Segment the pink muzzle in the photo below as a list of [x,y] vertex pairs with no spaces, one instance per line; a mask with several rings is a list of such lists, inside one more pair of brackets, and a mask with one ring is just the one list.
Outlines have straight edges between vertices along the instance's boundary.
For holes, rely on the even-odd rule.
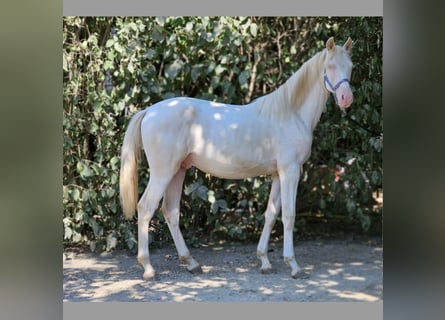
[[339,107],[343,109],[347,108],[352,104],[353,100],[353,95],[349,85],[349,80],[346,78],[344,78],[339,81],[334,85],[330,82],[325,71],[324,75],[324,79],[325,85],[327,85],[332,93],[336,102]]

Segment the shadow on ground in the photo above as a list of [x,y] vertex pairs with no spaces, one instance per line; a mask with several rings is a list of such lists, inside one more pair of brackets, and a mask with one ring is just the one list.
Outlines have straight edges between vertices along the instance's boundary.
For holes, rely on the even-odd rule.
[[383,250],[379,241],[358,242],[330,241],[306,241],[297,243],[295,250],[297,261],[310,275],[307,279],[291,279],[290,268],[283,263],[281,243],[271,243],[269,257],[274,269],[273,273],[266,275],[260,273],[255,245],[229,245],[204,247],[192,250],[192,254],[202,264],[203,274],[192,276],[178,260],[174,247],[150,250],[152,263],[157,272],[157,279],[149,282],[142,280],[143,268],[136,263],[136,255],[125,251],[100,254],[68,251],[64,253],[63,274],[63,301],[151,301],[155,302],[170,301],[221,301],[257,302],[262,301],[381,301],[383,288],[382,276],[383,258]]

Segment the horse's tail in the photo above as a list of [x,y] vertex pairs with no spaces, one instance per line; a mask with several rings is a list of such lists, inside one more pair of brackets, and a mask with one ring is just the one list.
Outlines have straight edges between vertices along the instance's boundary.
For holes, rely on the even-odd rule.
[[135,213],[138,199],[138,162],[140,159],[142,146],[141,127],[141,123],[146,111],[147,110],[142,110],[134,115],[131,120],[126,131],[123,142],[121,153],[120,182],[120,195],[124,216],[128,219],[132,217]]

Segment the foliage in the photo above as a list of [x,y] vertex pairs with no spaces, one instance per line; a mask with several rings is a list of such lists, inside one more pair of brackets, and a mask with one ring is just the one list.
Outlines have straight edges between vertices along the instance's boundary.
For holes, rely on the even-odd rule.
[[[135,221],[124,221],[121,212],[118,191],[119,156],[124,132],[132,113],[163,99],[176,96],[188,96],[236,104],[246,103],[277,88],[309,58],[323,47],[328,36],[335,36],[337,43],[343,43],[349,35],[354,41],[352,60],[355,64],[352,80],[355,101],[347,114],[342,114],[330,99],[315,133],[311,158],[304,166],[297,199],[297,225],[302,232],[310,218],[321,217],[326,221],[340,221],[340,225],[359,224],[364,231],[381,220],[381,209],[374,209],[373,194],[382,189],[382,19],[378,17],[305,18],[291,17],[164,17],[111,18],[63,17],[63,82],[64,86],[63,125],[64,142],[63,189],[63,213],[64,239],[66,244],[86,243],[94,250],[110,250],[118,245],[136,249]],[[182,208],[181,228],[190,243],[196,243],[204,235],[220,238],[242,240],[256,239],[261,231],[271,181],[268,176],[242,180],[220,180],[195,170],[189,170],[186,177]],[[168,229],[159,213],[151,225],[156,239],[169,239]],[[140,165],[140,193],[144,190],[149,174],[147,163]]]

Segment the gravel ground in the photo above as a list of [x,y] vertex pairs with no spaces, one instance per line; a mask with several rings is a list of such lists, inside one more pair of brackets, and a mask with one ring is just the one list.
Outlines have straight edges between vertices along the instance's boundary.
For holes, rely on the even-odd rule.
[[63,272],[64,276],[63,289],[63,301],[173,301],[177,302],[190,301],[221,302],[231,301],[244,302],[277,301],[382,301],[383,289],[383,250],[380,240],[373,239],[365,241],[346,241],[342,240],[304,241],[298,242],[295,247],[296,259],[300,266],[309,274],[308,278],[295,280],[290,277],[290,268],[284,264],[282,257],[282,242],[271,243],[269,257],[274,269],[273,273],[265,275],[260,273],[260,263],[256,256],[256,245],[214,245],[191,249],[192,255],[202,264],[203,274],[195,275],[188,272],[178,258],[174,247],[150,250],[152,263],[157,273],[157,280],[147,281],[142,280],[143,268],[137,263],[135,254],[125,251],[118,251],[101,254],[69,250],[64,252]]

